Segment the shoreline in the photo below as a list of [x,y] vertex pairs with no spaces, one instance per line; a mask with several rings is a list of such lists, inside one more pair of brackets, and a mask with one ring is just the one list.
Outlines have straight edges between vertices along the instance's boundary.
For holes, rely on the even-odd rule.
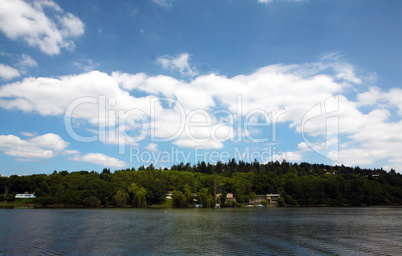
[[232,207],[210,208],[201,208],[189,207],[179,208],[171,206],[164,206],[152,205],[142,208],[138,208],[130,206],[121,207],[113,206],[107,206],[91,207],[83,205],[39,205],[31,203],[18,203],[14,204],[1,202],[0,205],[0,209],[4,209],[9,208],[11,209],[16,208],[41,209],[69,209],[67,208],[74,209],[193,209],[191,208],[198,209],[210,209],[233,208],[342,208],[342,207],[346,208],[359,207],[357,208],[378,207],[402,207],[402,204],[377,205],[341,205],[337,206],[325,205],[305,205],[291,206],[289,205],[280,207],[278,206],[270,205],[262,207],[252,206],[253,207],[248,206]]

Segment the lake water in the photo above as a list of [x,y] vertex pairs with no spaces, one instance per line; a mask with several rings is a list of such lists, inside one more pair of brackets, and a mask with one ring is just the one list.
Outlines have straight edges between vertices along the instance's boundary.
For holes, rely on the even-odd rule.
[[236,208],[214,209],[0,209],[0,255],[128,255],[132,254],[147,255],[186,255],[190,254],[229,255],[237,254],[246,255],[402,255],[402,208],[372,207],[368,208]]

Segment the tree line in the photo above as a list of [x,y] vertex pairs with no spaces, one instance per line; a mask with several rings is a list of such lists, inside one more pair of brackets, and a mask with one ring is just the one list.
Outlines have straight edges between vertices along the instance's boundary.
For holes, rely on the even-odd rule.
[[[153,165],[115,171],[105,168],[102,172],[88,171],[71,172],[65,171],[54,171],[51,175],[41,174],[21,176],[0,177],[0,201],[14,202],[16,193],[35,192],[34,204],[44,205],[102,207],[113,206],[122,207],[127,206],[140,208],[165,203],[167,191],[172,191],[173,205],[177,207],[189,207],[194,203],[199,203],[206,207],[213,207],[217,202],[224,206],[238,206],[246,204],[257,195],[263,195],[271,193],[281,194],[279,205],[300,206],[308,206],[323,205],[332,206],[355,205],[402,205],[402,176],[394,170],[387,172],[381,169],[363,169],[358,167],[334,166],[320,164],[277,162],[270,162],[262,164],[256,161],[249,163],[233,159],[226,163],[211,164],[202,162],[192,165],[188,163],[181,163],[173,166],[169,169],[156,169]],[[227,193],[232,193],[236,198],[237,203],[225,204]],[[219,199],[214,195],[220,194]]]

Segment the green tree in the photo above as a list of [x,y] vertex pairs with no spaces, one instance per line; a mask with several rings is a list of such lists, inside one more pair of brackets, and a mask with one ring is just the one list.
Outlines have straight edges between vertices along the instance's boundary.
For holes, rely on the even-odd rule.
[[199,202],[203,207],[207,207],[208,201],[208,188],[202,188],[198,193],[198,198]]
[[227,196],[227,193],[225,192],[223,192],[221,196],[220,195],[219,200],[222,206],[225,205],[226,200]]
[[128,190],[129,195],[131,202],[134,206],[135,203],[134,202],[135,196],[137,192],[139,189],[139,188],[136,183],[132,182],[134,183],[131,183],[127,190]]
[[114,196],[116,206],[121,207],[125,206],[128,198],[129,198],[129,194],[124,191],[126,190],[122,189],[119,189],[116,193],[115,198]]
[[178,190],[174,190],[172,194],[173,202],[173,204],[175,207],[182,208],[187,206],[187,202],[186,198],[182,192]]
[[187,183],[184,187],[184,194],[186,201],[187,204],[191,204],[192,202],[192,197],[191,188]]
[[283,197],[279,197],[277,203],[278,201],[278,206],[282,207],[285,206],[286,206],[285,199]]
[[97,198],[95,196],[92,196],[85,198],[83,202],[86,205],[90,207],[99,207],[101,205],[101,201]]
[[255,200],[257,197],[256,193],[254,192],[250,192],[249,197],[250,200]]
[[146,192],[145,188],[141,187],[135,194],[134,199],[134,206],[140,208],[145,208],[146,206]]
[[[207,197],[207,202],[206,200],[205,208],[210,208],[215,206],[215,201],[213,196],[209,194]],[[203,206],[204,208],[204,205]]]

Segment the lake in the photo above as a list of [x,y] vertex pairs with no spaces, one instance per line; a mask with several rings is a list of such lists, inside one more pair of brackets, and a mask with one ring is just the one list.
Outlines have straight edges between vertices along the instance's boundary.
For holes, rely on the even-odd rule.
[[132,254],[147,255],[186,255],[190,254],[229,255],[237,254],[248,255],[402,255],[402,208],[394,207],[362,207],[358,208],[233,208],[211,209],[0,209],[0,255],[128,255]]

